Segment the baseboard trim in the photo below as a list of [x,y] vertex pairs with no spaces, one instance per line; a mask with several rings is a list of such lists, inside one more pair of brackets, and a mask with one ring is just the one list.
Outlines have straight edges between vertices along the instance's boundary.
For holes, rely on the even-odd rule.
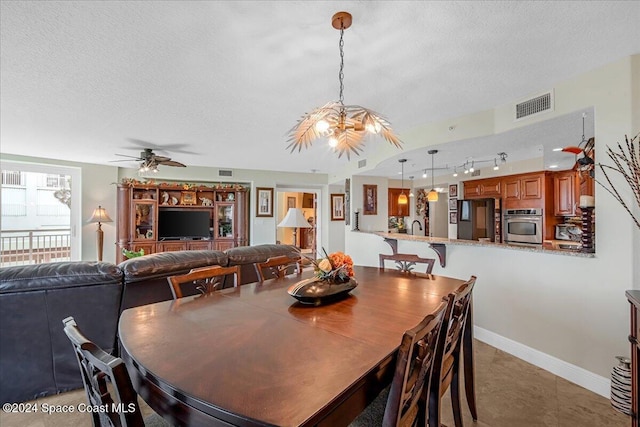
[[476,339],[521,359],[591,391],[606,398],[610,398],[610,379],[601,376],[527,346],[477,326],[474,326],[474,336]]

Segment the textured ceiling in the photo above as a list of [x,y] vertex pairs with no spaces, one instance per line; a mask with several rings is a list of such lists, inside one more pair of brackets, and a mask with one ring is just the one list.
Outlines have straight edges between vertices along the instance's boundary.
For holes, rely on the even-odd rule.
[[[41,2],[1,1],[0,126],[1,152],[103,164],[120,159],[116,154],[137,155],[142,148],[150,148],[188,165],[326,173],[342,168],[348,160],[332,154],[321,140],[310,149],[290,154],[286,150],[286,134],[302,113],[338,98],[338,32],[330,26],[331,16],[340,9],[353,13],[354,25],[345,32],[345,103],[362,105],[384,114],[401,136],[416,126],[502,105],[551,88],[554,84],[640,51],[640,2],[477,1],[449,2],[388,1],[370,2],[278,1],[233,2],[229,1]],[[363,156],[350,158],[354,163],[384,141],[368,140]],[[579,139],[580,131],[573,121],[571,131]]]

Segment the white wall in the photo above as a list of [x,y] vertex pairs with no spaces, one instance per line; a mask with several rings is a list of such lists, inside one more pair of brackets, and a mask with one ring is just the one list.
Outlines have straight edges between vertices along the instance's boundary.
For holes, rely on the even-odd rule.
[[[363,231],[386,231],[388,226],[388,180],[382,177],[366,176],[362,176],[354,175],[351,180],[351,212],[355,212],[355,208],[360,210],[359,220],[359,228]],[[364,215],[363,210],[364,203],[363,199],[364,195],[363,184],[377,185],[377,215]]]
[[[629,355],[629,309],[624,293],[626,289],[640,288],[638,239],[640,234],[627,213],[607,192],[596,186],[596,238],[597,252],[595,258],[580,258],[498,249],[447,245],[447,267],[442,268],[436,264],[435,273],[464,278],[474,274],[478,276],[474,300],[476,326],[607,379],[617,355]],[[640,72],[640,61],[634,56],[584,74],[572,80],[555,85],[555,111],[542,117],[534,117],[531,121],[543,120],[591,106],[595,109],[596,160],[606,161],[606,146],[638,132],[640,109],[637,102],[632,103],[631,95],[638,92],[638,76]],[[487,130],[486,120],[490,120],[496,133],[532,123],[514,123],[511,117],[511,105],[504,105],[490,113],[478,114],[455,120],[457,131],[471,137],[485,135]],[[350,232],[345,239],[345,249],[357,263],[376,266],[378,252],[391,253],[380,237]],[[447,122],[422,127],[409,135],[434,144],[445,142]],[[435,253],[424,244],[400,241],[400,251],[433,257]],[[626,184],[619,181],[615,183],[626,199],[631,201],[631,191]]]

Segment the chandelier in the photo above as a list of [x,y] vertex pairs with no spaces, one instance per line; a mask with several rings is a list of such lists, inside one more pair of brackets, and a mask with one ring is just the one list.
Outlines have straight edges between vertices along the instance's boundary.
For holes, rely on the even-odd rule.
[[358,155],[363,150],[364,138],[367,134],[379,134],[390,143],[401,149],[402,142],[394,133],[389,122],[378,113],[358,105],[345,105],[343,101],[344,79],[344,43],[343,38],[344,30],[350,28],[352,21],[352,15],[347,12],[338,12],[332,18],[332,26],[340,31],[339,49],[340,53],[339,84],[339,100],[330,102],[304,115],[288,133],[289,137],[287,149],[291,148],[291,152],[310,147],[313,141],[318,138],[328,138],[328,143],[338,154],[339,159],[345,152],[348,160],[352,152]]

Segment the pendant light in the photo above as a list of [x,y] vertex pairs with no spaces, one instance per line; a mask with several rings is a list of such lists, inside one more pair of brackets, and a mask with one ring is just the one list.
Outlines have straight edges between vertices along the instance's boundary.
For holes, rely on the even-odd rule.
[[435,191],[434,180],[434,155],[439,151],[437,150],[430,150],[429,149],[428,154],[430,154],[432,158],[432,171],[431,175],[432,181],[432,188],[429,192],[427,196],[427,200],[430,202],[437,202],[438,200],[438,194],[436,190]]
[[410,189],[409,198],[411,198],[415,197],[414,193],[413,192],[413,182],[414,176],[411,176],[409,177],[411,182]]
[[401,164],[402,171],[401,172],[401,193],[398,197],[398,199],[397,203],[400,205],[405,205],[408,203],[408,199],[406,195],[404,194],[403,177],[403,171],[404,163],[408,160],[406,159],[400,159],[399,161]]
[[341,157],[344,153],[349,160],[351,152],[357,155],[363,150],[364,139],[367,134],[379,135],[392,145],[400,149],[403,143],[394,132],[389,122],[376,112],[358,105],[348,105],[344,104],[343,92],[344,88],[344,42],[343,37],[344,31],[352,25],[352,14],[343,11],[335,14],[332,18],[332,27],[340,31],[339,49],[340,57],[340,66],[338,75],[339,83],[339,99],[328,103],[305,114],[289,132],[288,145],[292,152],[296,150],[300,151],[303,147],[308,148],[316,138],[328,138],[329,145]]

